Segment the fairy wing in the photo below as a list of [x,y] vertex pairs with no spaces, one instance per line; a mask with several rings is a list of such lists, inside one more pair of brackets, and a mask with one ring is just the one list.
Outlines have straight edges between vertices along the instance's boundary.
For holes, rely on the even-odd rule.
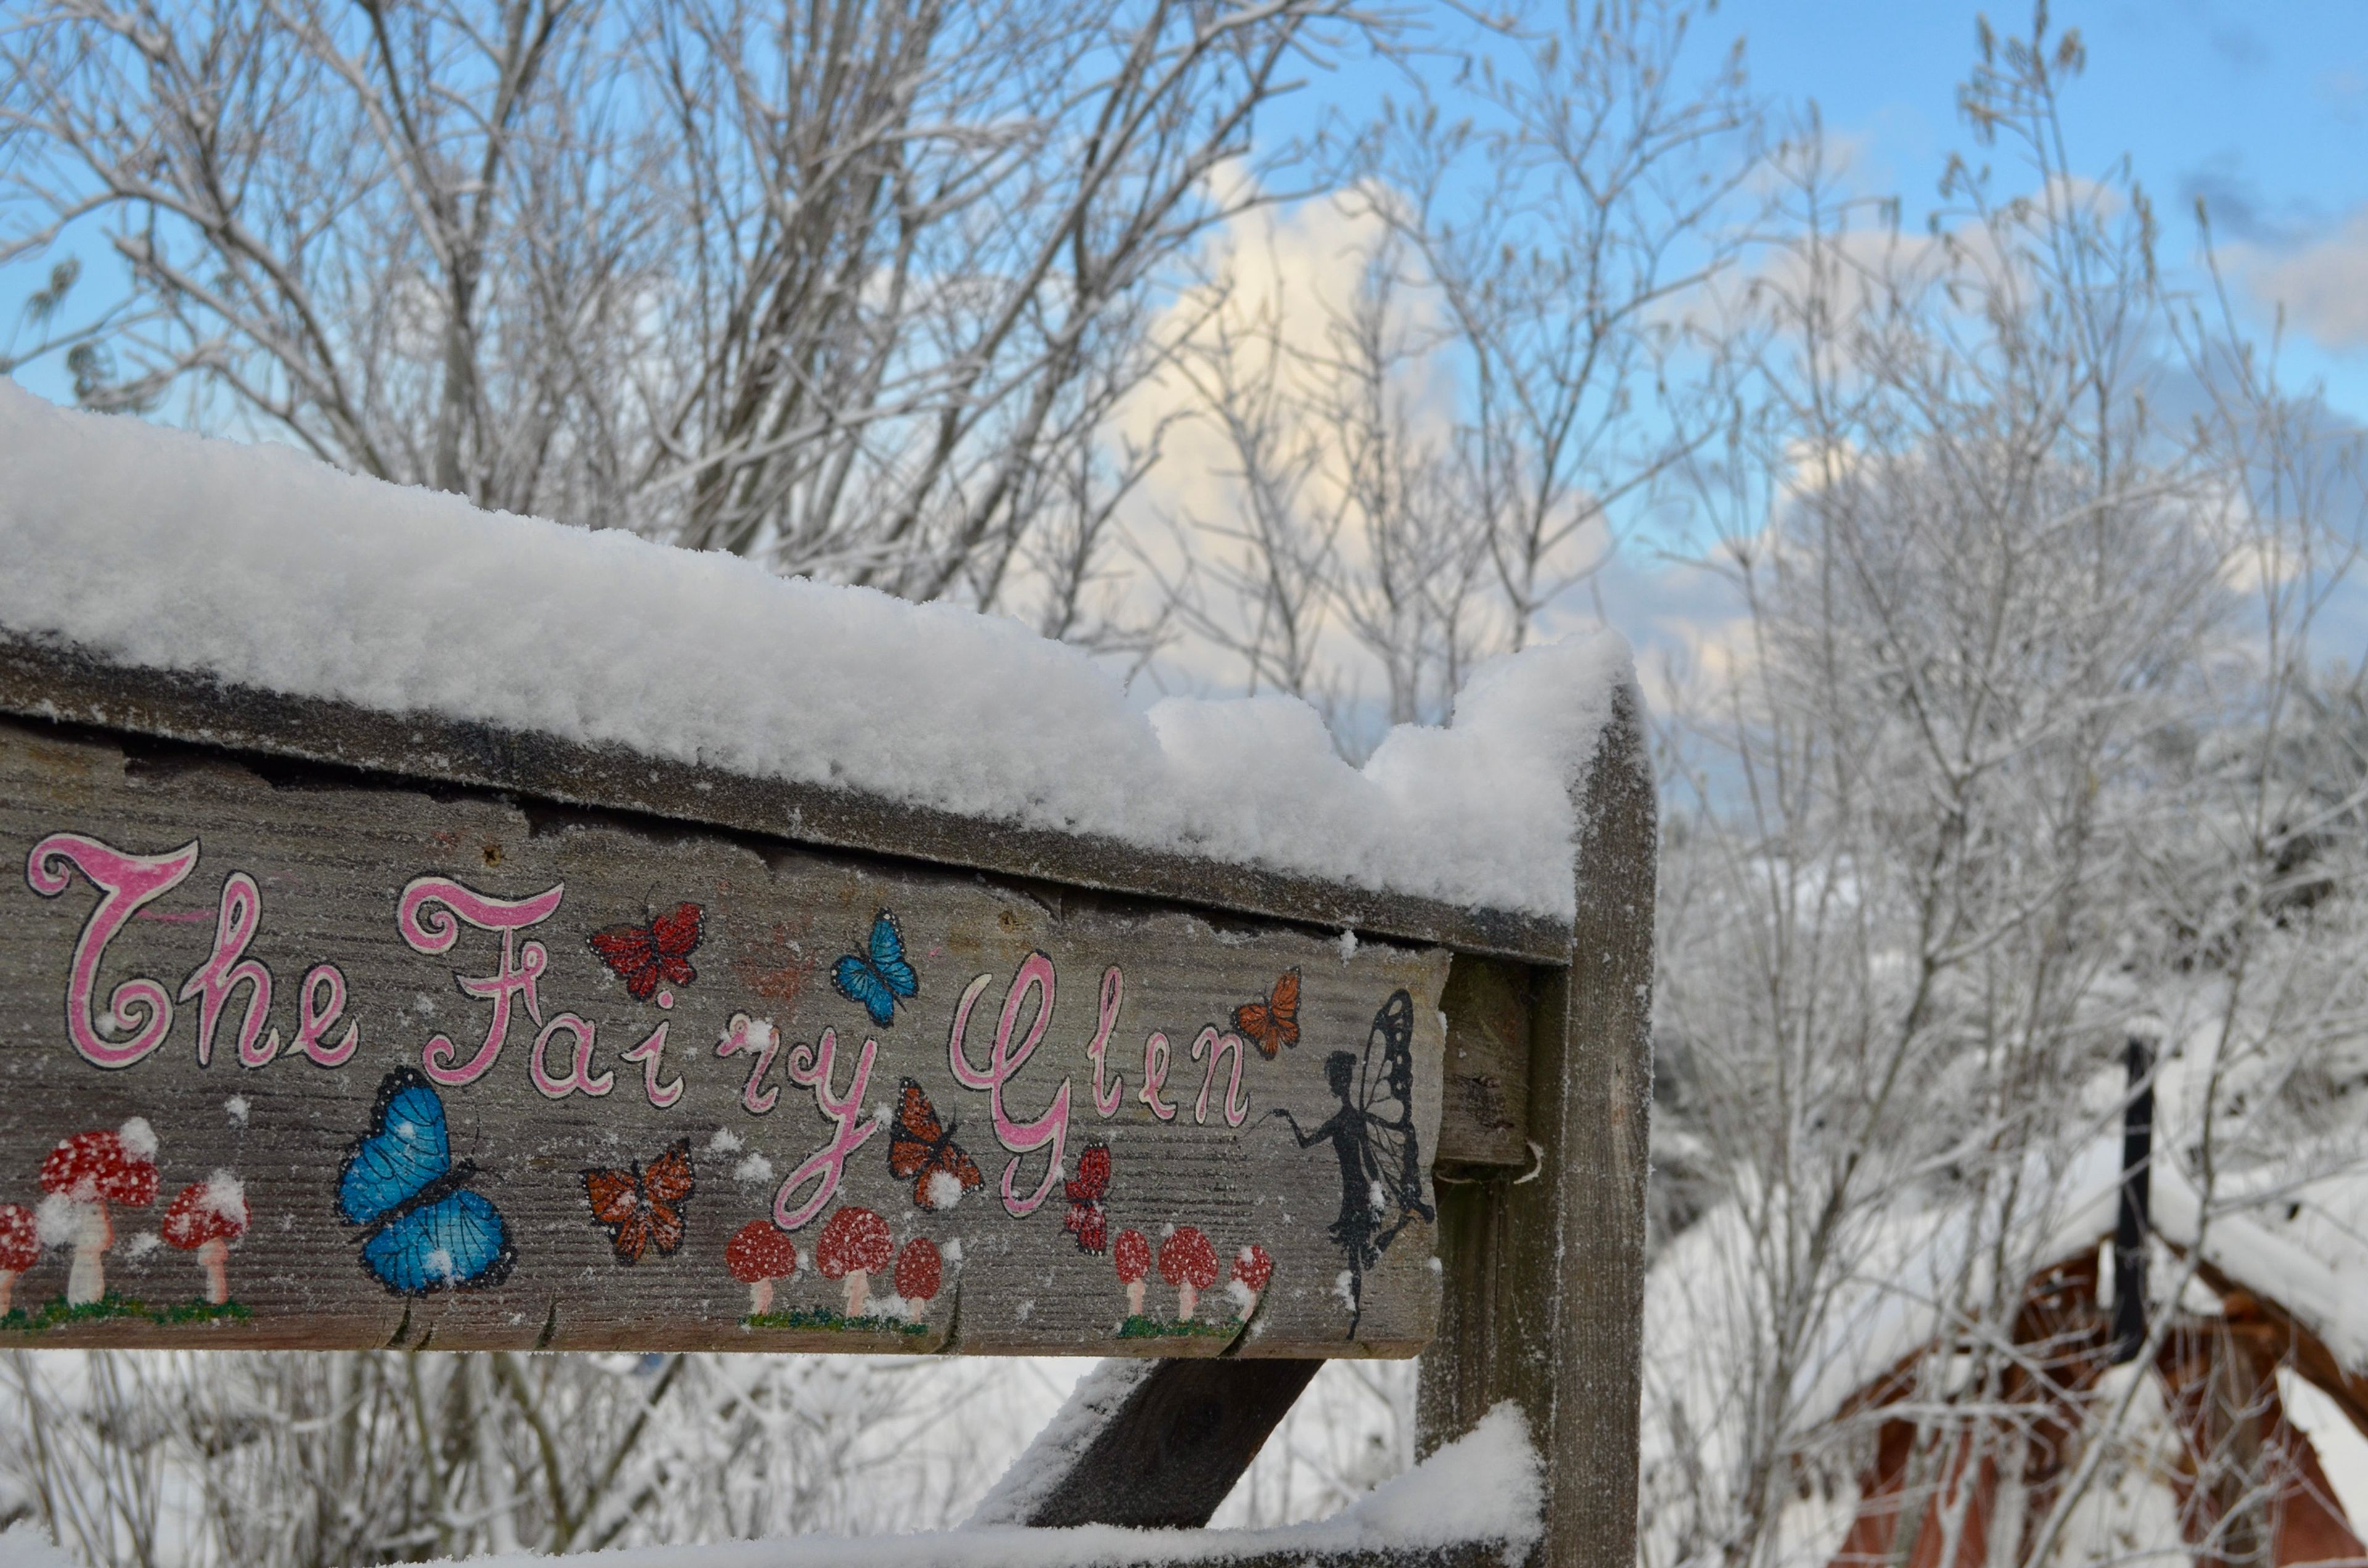
[[1413,1003],[1409,993],[1402,989],[1393,994],[1375,1016],[1367,1042],[1358,1086],[1359,1121],[1365,1171],[1375,1199],[1377,1237],[1383,1246],[1415,1216],[1431,1220],[1433,1212],[1424,1199],[1418,1141],[1413,1115]]

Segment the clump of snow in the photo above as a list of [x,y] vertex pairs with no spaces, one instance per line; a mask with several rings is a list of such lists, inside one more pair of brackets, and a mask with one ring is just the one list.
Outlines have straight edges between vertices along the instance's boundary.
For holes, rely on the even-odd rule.
[[1232,1303],[1236,1317],[1247,1318],[1255,1304],[1255,1294],[1244,1281],[1238,1278],[1227,1279],[1224,1290]]
[[899,802],[1383,891],[1556,918],[1573,915],[1571,782],[1591,759],[1616,687],[1632,678],[1627,645],[1610,632],[1573,637],[1481,666],[1457,700],[1451,727],[1394,729],[1360,771],[1339,760],[1315,711],[1295,699],[1168,699],[1138,712],[1104,665],[1007,619],[773,575],[746,560],[473,508],[459,498],[345,475],[286,448],[245,446],[55,407],[11,384],[0,389],[0,632],[79,647],[120,665],[164,668],[391,713],[430,713],[752,776],[859,790]]
[[959,1204],[964,1190],[961,1179],[951,1172],[933,1172],[928,1180],[927,1190],[930,1208],[939,1211],[950,1211]]
[[133,1117],[122,1123],[118,1132],[125,1152],[136,1159],[154,1162],[159,1147],[157,1137],[151,1124],[144,1118]]
[[248,1213],[241,1178],[228,1169],[216,1169],[202,1186],[198,1200],[199,1206],[226,1219],[244,1224]]
[[76,1568],[71,1558],[53,1545],[30,1520],[21,1520],[0,1533],[0,1568]]
[[36,1205],[36,1235],[40,1245],[44,1248],[71,1244],[74,1241],[80,1223],[80,1206],[69,1193],[56,1193],[44,1196]]
[[743,1147],[741,1139],[730,1130],[719,1128],[709,1140],[707,1147],[710,1153],[721,1155],[727,1155],[737,1152]]
[[1357,937],[1353,929],[1343,929],[1338,944],[1341,961],[1345,964],[1351,962],[1355,956],[1359,944]]
[[247,1125],[251,1110],[251,1104],[245,1096],[234,1096],[224,1101],[224,1110],[232,1125],[242,1128]]
[[772,1181],[775,1174],[773,1165],[764,1153],[752,1152],[738,1162],[734,1168],[734,1180],[746,1185],[767,1185]]
[[133,1259],[141,1258],[159,1248],[163,1244],[160,1234],[154,1231],[142,1231],[132,1234],[125,1244],[125,1250],[128,1256]]

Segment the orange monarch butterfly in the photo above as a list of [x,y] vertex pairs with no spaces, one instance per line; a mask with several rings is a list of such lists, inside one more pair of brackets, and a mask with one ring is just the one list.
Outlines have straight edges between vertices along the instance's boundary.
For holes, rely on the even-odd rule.
[[630,1169],[587,1169],[582,1174],[595,1220],[609,1229],[617,1262],[629,1267],[638,1263],[651,1244],[661,1256],[671,1255],[682,1243],[686,1226],[680,1209],[693,1192],[694,1176],[689,1138],[679,1140],[645,1167],[636,1164]]
[[1268,998],[1235,1008],[1231,1019],[1235,1031],[1254,1044],[1265,1059],[1274,1059],[1282,1046],[1296,1047],[1301,1038],[1298,1018],[1301,982],[1300,971],[1295,967],[1281,974]]
[[954,1127],[941,1124],[937,1111],[918,1082],[907,1076],[901,1080],[898,1110],[890,1131],[889,1159],[893,1176],[914,1180],[914,1203],[921,1209],[951,1209],[965,1192],[983,1184],[985,1176],[971,1157],[952,1140]]

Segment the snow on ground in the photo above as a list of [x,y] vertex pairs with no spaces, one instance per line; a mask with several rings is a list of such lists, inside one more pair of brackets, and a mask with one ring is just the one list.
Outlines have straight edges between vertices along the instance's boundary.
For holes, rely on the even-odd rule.
[[[520,1555],[471,1558],[471,1568],[1114,1568],[1137,1563],[1221,1562],[1256,1555],[1431,1549],[1476,1540],[1502,1542],[1507,1564],[1520,1563],[1541,1533],[1542,1494],[1538,1459],[1517,1407],[1508,1403],[1488,1413],[1469,1434],[1327,1520],[1268,1529],[1177,1531],[1092,1527],[1051,1530],[973,1526],[949,1531],[857,1538],[818,1536],[699,1546],[672,1546],[555,1557]],[[62,1568],[66,1561],[28,1525],[0,1535],[0,1568]]]
[[1615,687],[1632,677],[1627,644],[1609,631],[1567,639],[1481,667],[1458,700],[1452,727],[1395,729],[1360,771],[1338,758],[1316,712],[1295,699],[1168,699],[1138,712],[1112,675],[1079,650],[1039,638],[1019,622],[941,604],[914,606],[873,591],[779,578],[746,560],[474,508],[457,497],[347,475],[286,448],[225,443],[125,418],[69,412],[0,382],[0,630],[108,657],[393,713],[425,712],[780,779],[852,789],[912,804],[1474,906],[1565,918],[1573,913],[1571,779],[1592,756]]
[[0,1568],[76,1568],[71,1559],[51,1544],[31,1522],[22,1521],[0,1532]]

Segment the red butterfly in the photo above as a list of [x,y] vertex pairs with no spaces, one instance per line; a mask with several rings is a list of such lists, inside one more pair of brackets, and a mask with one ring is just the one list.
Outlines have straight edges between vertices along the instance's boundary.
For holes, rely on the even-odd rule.
[[1231,1016],[1234,1029],[1257,1046],[1264,1058],[1273,1059],[1281,1046],[1296,1047],[1301,1038],[1298,1019],[1301,983],[1300,971],[1295,967],[1280,975],[1269,998],[1236,1007]]
[[704,915],[700,904],[683,902],[670,914],[655,916],[648,925],[620,924],[593,933],[586,941],[602,961],[623,981],[630,995],[636,1001],[648,1001],[662,979],[675,985],[688,985],[698,974],[688,960],[702,940]]
[[661,1256],[673,1254],[684,1239],[685,1222],[680,1209],[693,1191],[694,1175],[689,1138],[679,1140],[645,1168],[637,1164],[629,1169],[590,1169],[582,1174],[595,1220],[610,1229],[617,1262],[629,1266],[638,1263],[652,1244]]
[[[942,1126],[937,1112],[917,1080],[902,1078],[898,1111],[891,1130],[889,1158],[893,1176],[914,1179],[914,1202],[921,1209],[950,1209],[962,1194],[983,1184],[984,1175],[967,1153],[952,1141],[953,1127]],[[948,1181],[959,1184],[952,1197],[945,1197],[942,1188]]]
[[1087,1143],[1080,1153],[1078,1176],[1064,1182],[1064,1191],[1071,1205],[1063,1228],[1074,1235],[1080,1251],[1099,1255],[1106,1249],[1108,1238],[1107,1221],[1103,1201],[1108,1192],[1111,1175],[1111,1155],[1107,1144],[1097,1142]]

